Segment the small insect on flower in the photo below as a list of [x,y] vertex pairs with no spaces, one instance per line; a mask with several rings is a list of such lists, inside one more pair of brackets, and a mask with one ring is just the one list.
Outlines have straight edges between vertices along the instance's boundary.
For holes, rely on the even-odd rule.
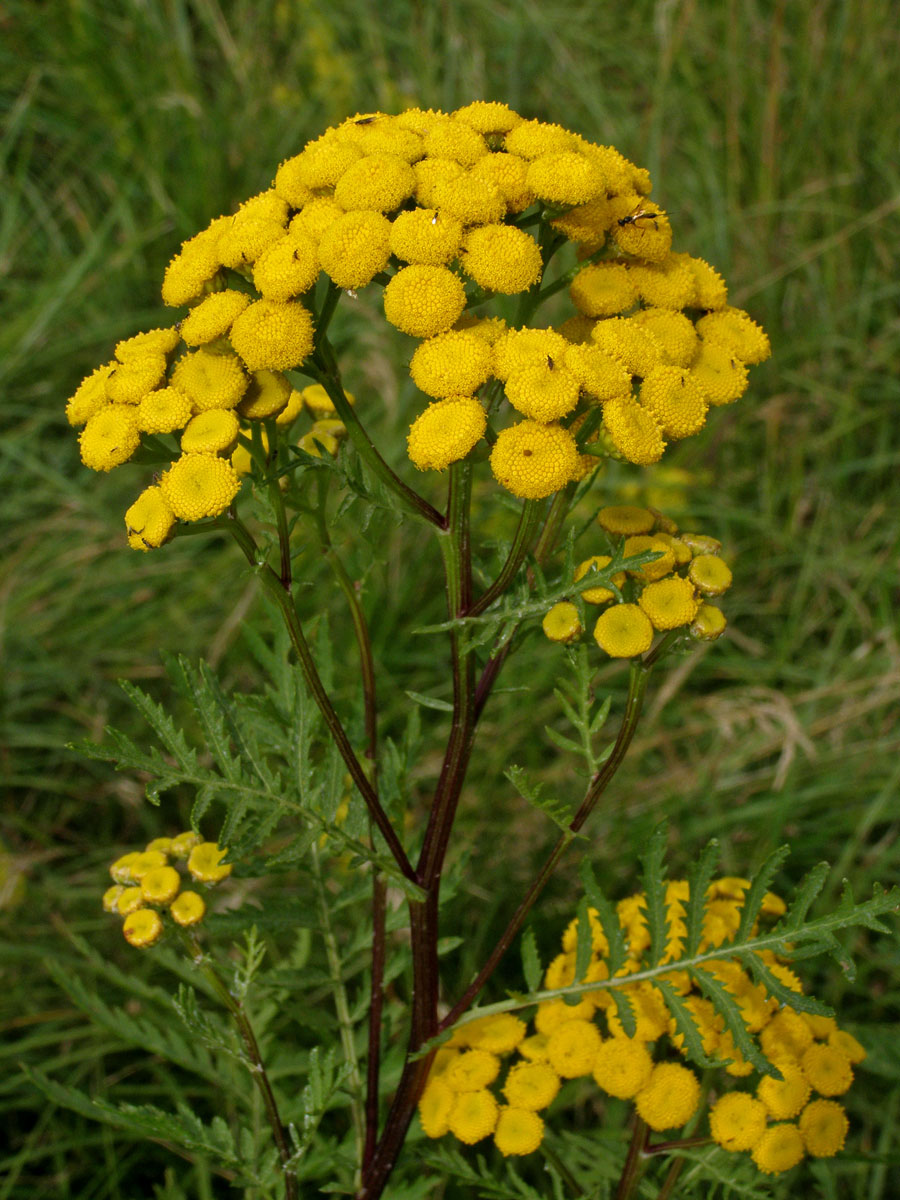
[[664,217],[670,215],[665,209],[649,209],[639,206],[636,210],[619,219],[617,223],[621,228],[630,225],[634,225],[639,229],[644,227],[637,223],[645,220],[651,222],[654,229],[659,230],[658,218]]

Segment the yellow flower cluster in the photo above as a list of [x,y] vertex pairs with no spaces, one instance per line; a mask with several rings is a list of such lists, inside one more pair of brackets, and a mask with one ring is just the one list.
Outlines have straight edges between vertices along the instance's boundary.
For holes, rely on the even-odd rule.
[[206,903],[201,894],[193,890],[181,890],[182,877],[178,867],[183,866],[195,884],[213,886],[229,876],[234,866],[222,861],[228,851],[211,842],[205,842],[191,830],[173,837],[154,838],[142,851],[130,852],[116,859],[108,868],[114,884],[104,892],[102,900],[104,911],[124,917],[123,934],[131,945],[140,948],[152,946],[163,936],[166,917],[180,927],[191,927],[202,921],[206,911]]
[[[608,940],[595,909],[589,908],[591,952],[583,982],[596,985],[568,1004],[564,998],[541,1001],[533,1018],[534,1031],[510,1012],[481,1018],[461,1026],[435,1057],[419,1107],[422,1130],[431,1139],[451,1133],[468,1145],[491,1136],[503,1155],[526,1155],[539,1147],[545,1128],[539,1113],[553,1102],[565,1080],[590,1079],[608,1096],[632,1101],[639,1116],[656,1132],[679,1130],[700,1110],[702,1091],[697,1075],[674,1057],[685,1054],[684,1042],[662,992],[647,980],[620,987],[634,1016],[634,1034],[626,1033],[609,987]],[[709,1118],[711,1139],[729,1151],[750,1151],[758,1170],[771,1174],[787,1170],[805,1156],[830,1157],[842,1147],[849,1124],[842,1106],[833,1099],[850,1088],[854,1066],[865,1058],[864,1048],[832,1018],[810,1015],[779,1004],[728,951],[727,944],[737,932],[749,880],[726,876],[710,883],[705,898],[700,953],[721,950],[721,957],[707,959],[703,967],[732,995],[747,1030],[784,1078],[758,1074],[754,1093],[713,1086]],[[662,962],[676,965],[660,977],[674,989],[700,1035],[704,1053],[733,1078],[754,1074],[711,1002],[699,992],[687,971],[676,969],[685,947],[690,884],[682,879],[667,882],[665,896],[667,936]],[[654,965],[647,959],[651,941],[643,892],[619,901],[616,912],[627,956],[617,975],[633,975]],[[574,984],[580,919],[574,918],[563,933],[561,951],[547,968],[543,982],[549,992]],[[759,959],[790,991],[802,992],[801,982],[783,960],[766,950]],[[774,920],[786,911],[784,901],[771,891],[763,898],[761,917]]]
[[[702,640],[714,640],[725,630],[726,620],[722,610],[706,601],[725,592],[732,582],[732,573],[720,556],[721,544],[709,536],[680,532],[675,522],[653,509],[630,505],[602,507],[596,519],[609,537],[611,550],[624,538],[623,553],[627,558],[648,551],[660,556],[635,570],[615,572],[611,580],[612,587],[600,586],[579,589],[583,602],[604,607],[594,626],[593,637],[602,650],[613,658],[631,658],[649,651],[656,633],[684,629],[691,637]],[[584,630],[577,606],[570,601],[561,601],[552,607],[543,619],[543,631],[550,640],[568,643],[580,637]],[[584,559],[575,569],[573,583],[578,583],[591,572],[604,570],[612,561],[611,555],[601,554]]]
[[[69,400],[66,417],[78,428],[83,462],[105,472],[131,459],[144,437],[182,434],[180,460],[128,510],[129,544],[143,551],[163,544],[177,522],[218,516],[233,502],[242,482],[228,460],[247,421],[272,417],[288,405],[292,386],[283,373],[301,366],[315,348],[311,294],[321,274],[350,295],[374,282],[382,286],[385,317],[395,327],[421,341],[410,362],[412,378],[432,403],[413,421],[408,440],[409,458],[420,470],[441,470],[469,454],[485,434],[491,443],[490,465],[499,484],[520,498],[542,499],[586,474],[600,459],[581,454],[575,434],[592,407],[603,406],[593,450],[642,465],[658,461],[668,441],[693,435],[703,426],[709,406],[735,401],[747,387],[747,366],[769,356],[768,338],[744,311],[728,306],[725,283],[708,263],[673,249],[669,216],[649,198],[650,176],[616,151],[554,124],[525,119],[501,103],[474,102],[450,114],[433,110],[358,114],[331,128],[280,165],[271,186],[183,243],[166,270],[161,294],[166,305],[191,309],[174,328],[152,330],[118,343],[114,358],[87,377]],[[568,276],[575,313],[556,330],[508,327],[499,316],[476,317],[465,310],[500,296],[537,301],[549,254],[567,240],[586,262],[547,286],[556,292]],[[487,396],[500,429],[488,428]],[[193,420],[211,410],[218,415],[196,427]]]

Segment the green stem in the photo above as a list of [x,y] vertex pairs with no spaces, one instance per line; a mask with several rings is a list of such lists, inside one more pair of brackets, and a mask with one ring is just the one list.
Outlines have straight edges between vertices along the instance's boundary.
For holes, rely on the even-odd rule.
[[475,616],[486,610],[493,602],[507,590],[518,572],[530,548],[541,514],[541,502],[527,499],[523,505],[512,544],[505,562],[495,581],[491,584],[481,597],[468,608],[466,615]]
[[555,1150],[544,1139],[540,1146],[540,1151],[548,1163],[554,1168],[576,1199],[580,1200],[585,1194],[584,1188],[580,1184]]
[[636,1195],[644,1167],[644,1151],[649,1131],[647,1126],[643,1120],[635,1114],[633,1131],[628,1153],[615,1195],[615,1200],[632,1200]]
[[218,974],[211,960],[204,952],[198,940],[189,930],[181,930],[181,934],[193,962],[202,972],[219,1000],[234,1020],[249,1060],[249,1070],[263,1102],[268,1122],[271,1128],[281,1162],[285,1180],[285,1200],[298,1200],[299,1196],[296,1176],[288,1166],[291,1155],[287,1134],[279,1113],[277,1105],[254,1032],[242,1004],[229,990]]
[[327,334],[327,331],[341,295],[341,289],[329,279],[321,310],[315,317],[314,347],[316,351]]
[[362,1080],[360,1075],[355,1043],[354,1029],[343,979],[342,963],[330,920],[328,899],[323,882],[318,848],[314,842],[310,850],[313,866],[313,876],[319,919],[324,941],[344,1058],[347,1065],[351,1115],[357,1152],[356,1159],[361,1165],[366,1135]]
[[278,576],[261,556],[254,538],[236,516],[230,515],[220,527],[229,530],[268,593],[280,609],[303,673],[304,679],[320,710],[332,737],[366,805],[371,817],[386,843],[401,873],[412,882],[417,882],[415,873],[392,825],[382,807],[374,788],[353,749],[319,675],[296,610],[290,591],[283,586]]
[[402,481],[388,465],[369,437],[353,407],[347,398],[340,380],[336,360],[327,336],[323,336],[320,344],[304,367],[304,372],[321,384],[333,402],[338,416],[347,428],[348,435],[360,456],[375,476],[392,492],[406,512],[423,519],[440,528],[443,523],[442,517],[424,498]]

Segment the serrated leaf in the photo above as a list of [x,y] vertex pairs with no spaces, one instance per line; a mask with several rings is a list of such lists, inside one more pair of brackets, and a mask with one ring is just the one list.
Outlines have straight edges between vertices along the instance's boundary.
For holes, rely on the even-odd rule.
[[548,738],[557,748],[567,752],[573,752],[577,754],[581,754],[583,748],[571,738],[559,733],[550,726],[545,725],[544,730]]
[[581,864],[580,874],[585,893],[592,907],[597,910],[599,920],[608,944],[607,958],[610,975],[613,976],[620,969],[626,958],[626,947],[624,933],[615,908],[599,888],[589,862],[585,859]]
[[711,1002],[719,1015],[723,1018],[736,1046],[745,1058],[764,1074],[769,1075],[780,1080],[782,1075],[768,1060],[751,1037],[744,1023],[739,1006],[734,998],[721,982],[706,970],[693,966],[688,968],[690,975],[697,983],[703,993]]
[[633,1006],[628,996],[618,988],[610,990],[615,1005],[618,1018],[626,1035],[634,1038],[637,1026]]
[[568,806],[556,798],[543,796],[543,784],[531,784],[525,770],[514,763],[504,774],[523,798],[549,818],[558,828],[567,834],[575,836],[569,828],[572,817]]
[[647,923],[651,941],[649,953],[651,965],[656,965],[662,956],[668,937],[668,926],[664,872],[664,864],[668,833],[668,823],[664,821],[657,825],[650,837],[647,848],[641,857],[643,890],[646,902]]
[[523,974],[528,992],[536,992],[540,987],[543,975],[543,971],[537,947],[536,937],[533,928],[529,926],[521,937],[521,951]]
[[790,846],[782,846],[773,851],[753,879],[744,899],[739,926],[734,938],[736,942],[744,941],[747,937],[758,917],[764,898],[782,865],[790,854]]
[[719,1067],[721,1063],[707,1055],[703,1048],[701,1034],[692,1014],[669,981],[658,978],[653,984],[663,995],[667,1008],[675,1022],[677,1032],[683,1036],[688,1057],[699,1066],[706,1068]]
[[828,862],[821,862],[810,870],[798,886],[790,905],[776,928],[788,933],[802,925],[806,920],[810,907],[820,893],[830,871]]
[[[589,908],[587,896],[583,896],[578,904],[577,915],[576,956],[574,982],[579,983],[583,981],[589,966],[592,954],[593,940],[588,908]],[[576,1003],[579,997],[575,997]]]
[[702,851],[699,858],[689,873],[689,896],[687,908],[687,936],[685,944],[685,957],[696,954],[702,938],[708,888],[715,872],[719,857],[719,841],[713,838]]
[[834,1010],[810,996],[792,990],[776,977],[759,956],[751,952],[743,953],[738,952],[734,956],[748,969],[756,983],[761,983],[767,991],[783,1004],[797,1011],[826,1016],[834,1016]]

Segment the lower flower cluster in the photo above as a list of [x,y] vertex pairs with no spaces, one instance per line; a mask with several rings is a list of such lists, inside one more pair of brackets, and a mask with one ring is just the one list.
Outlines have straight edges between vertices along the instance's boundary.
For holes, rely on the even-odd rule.
[[108,868],[114,883],[104,893],[102,901],[104,911],[124,917],[123,934],[130,944],[139,948],[149,947],[159,941],[165,930],[165,917],[182,928],[194,926],[203,920],[207,905],[202,895],[193,890],[182,890],[182,866],[193,882],[209,887],[230,876],[233,864],[221,862],[228,850],[210,842],[204,842],[193,830],[171,837],[154,838],[142,851],[130,852],[116,859]]
[[[626,558],[648,551],[659,556],[635,569],[616,573],[612,578],[612,587],[600,586],[580,590],[583,602],[604,608],[594,625],[593,636],[600,648],[610,657],[631,658],[649,650],[657,633],[683,629],[696,639],[709,640],[717,638],[726,628],[726,617],[708,598],[723,594],[732,583],[732,572],[720,556],[721,544],[712,537],[679,531],[675,522],[652,509],[633,506],[611,506],[601,509],[597,517],[614,550],[621,537]],[[568,643],[579,639],[585,630],[577,604],[567,600],[555,604],[543,618],[543,631],[550,640]],[[592,571],[601,571],[612,563],[611,555],[594,555],[577,565],[572,583],[581,581]]]
[[[616,988],[627,999],[634,1023],[633,1033],[625,1029],[610,987],[609,943],[595,909],[589,909],[591,954],[583,981],[599,986],[540,1002],[531,1025],[510,1013],[482,1017],[460,1027],[435,1058],[419,1107],[422,1130],[430,1139],[450,1134],[470,1145],[491,1137],[503,1156],[530,1154],[541,1144],[545,1128],[541,1113],[553,1105],[567,1081],[590,1080],[607,1096],[632,1101],[637,1115],[655,1132],[680,1130],[708,1104],[710,1139],[730,1152],[749,1152],[761,1173],[780,1174],[806,1157],[830,1157],[842,1148],[849,1124],[843,1107],[834,1099],[850,1089],[854,1066],[865,1058],[865,1049],[832,1018],[810,1014],[779,1003],[728,949],[739,928],[748,881],[731,877],[714,880],[706,893],[699,953],[704,972],[726,991],[738,1009],[744,1028],[780,1077],[761,1072],[742,1053],[713,1002],[699,991],[695,975],[679,965],[684,955],[690,887],[686,881],[670,881],[666,888],[667,939],[659,962],[652,963],[646,897],[640,892],[618,903],[617,913],[628,956],[615,975],[621,978],[657,968],[657,977],[671,987],[702,1042],[703,1055],[720,1066],[721,1074],[706,1091],[695,1072],[679,1060],[689,1052],[663,991],[646,978]],[[579,920],[574,919],[563,934],[561,953],[548,965],[544,982],[550,992],[570,987],[575,979]],[[801,996],[803,984],[782,958],[763,950],[758,961],[785,988]],[[779,917],[786,909],[778,895],[767,893],[760,912],[763,918]],[[748,1079],[740,1090],[728,1085],[730,1079]]]

